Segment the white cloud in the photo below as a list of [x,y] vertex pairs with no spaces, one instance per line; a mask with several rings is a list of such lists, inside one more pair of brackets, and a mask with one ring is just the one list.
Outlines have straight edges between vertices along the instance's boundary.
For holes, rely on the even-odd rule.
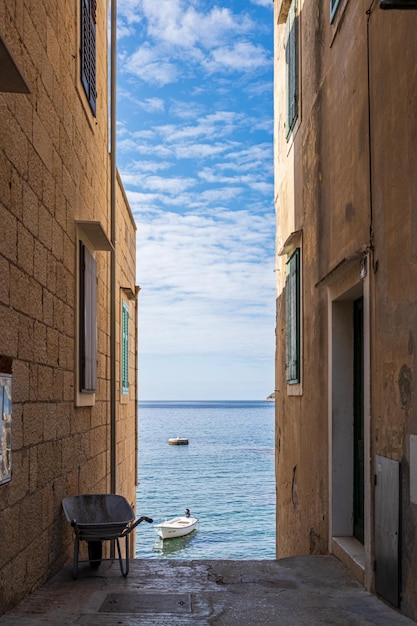
[[136,180],[136,184],[141,186],[142,188],[151,190],[152,191],[158,191],[170,194],[177,194],[195,185],[195,178],[176,177],[178,178],[171,177],[149,176],[141,176],[140,180]]
[[144,110],[149,113],[160,111],[164,111],[164,100],[156,97],[148,98],[139,101],[139,106]]
[[207,183],[215,184],[216,186],[223,185],[231,186],[238,185],[244,186],[245,185],[263,194],[271,194],[272,184],[271,182],[262,180],[264,176],[262,172],[257,173],[243,174],[244,169],[241,174],[232,175],[226,176],[221,174],[222,169],[205,167],[199,173],[199,178]]
[[[129,26],[133,21],[135,12],[141,11],[141,18],[135,18],[142,24],[144,31],[142,41],[147,42],[137,48],[132,54],[122,53],[124,59],[123,70],[132,74],[149,84],[167,85],[178,81],[186,70],[199,66],[212,73],[254,71],[269,62],[266,52],[260,45],[255,46],[247,39],[251,33],[256,32],[256,25],[245,13],[233,14],[229,8],[214,6],[210,11],[204,11],[204,4],[182,0],[142,0],[141,3],[130,2],[126,11],[123,7],[119,13]],[[130,28],[120,25],[120,34],[130,35]],[[240,41],[241,36],[246,39]]]
[[[249,349],[253,352],[253,336],[248,338],[246,330],[252,323],[255,337],[271,331],[274,321],[273,301],[274,281],[273,266],[274,258],[270,237],[274,224],[270,214],[253,217],[246,211],[224,211],[214,215],[181,215],[170,212],[156,213],[144,220],[138,216],[138,279],[142,289],[140,299],[141,323],[141,349],[155,353],[212,353],[226,351],[243,357]],[[265,341],[260,341],[255,352],[258,357],[265,356]],[[151,331],[155,326],[159,329],[157,338]],[[136,199],[131,197],[132,207],[136,206]]]
[[205,108],[202,104],[195,100],[190,102],[191,101],[185,101],[187,102],[177,100],[171,103],[169,111],[170,115],[181,120],[182,119],[186,120],[199,118],[197,117],[204,115]]
[[198,45],[208,49],[220,44],[230,37],[230,33],[239,34],[248,32],[252,27],[251,21],[244,15],[234,15],[229,9],[215,6],[210,12],[199,11],[189,2],[181,0],[143,0],[142,9],[144,15],[148,22],[148,34],[156,41],[178,48],[192,48]]
[[250,0],[252,4],[265,7],[272,9],[273,9],[273,1],[275,0]]
[[139,161],[131,161],[128,172],[124,172],[123,177],[125,181],[127,176],[132,176],[131,183],[134,183],[135,179],[136,173],[140,173],[141,174],[150,172],[154,173],[159,171],[168,169],[172,167],[172,163],[167,161],[163,161],[158,159],[159,160],[151,160],[147,161],[143,160]]
[[219,111],[215,113],[207,115],[192,125],[182,126],[180,124],[160,126],[156,129],[164,138],[168,142],[172,142],[182,140],[194,139],[200,137],[207,137],[211,140],[228,135],[234,131],[242,116],[237,112]]
[[154,157],[156,159],[168,159],[174,156],[174,151],[172,147],[168,147],[162,144],[154,144],[147,142],[148,138],[153,139],[155,134],[150,130],[149,133],[145,132],[135,134],[134,136],[126,146],[123,141],[118,143],[119,151],[129,151]]
[[199,160],[206,158],[211,158],[225,153],[230,149],[231,145],[230,143],[217,142],[213,143],[195,143],[175,144],[175,153],[178,158],[196,159]]
[[260,143],[252,145],[249,147],[240,147],[236,150],[231,151],[227,154],[230,161],[229,167],[238,167],[239,169],[246,168],[255,168],[264,166],[267,164],[271,167],[272,149],[272,144]]
[[209,204],[214,203],[226,202],[232,199],[236,199],[239,195],[243,193],[244,191],[243,187],[239,187],[223,186],[218,185],[215,189],[207,189],[200,194],[203,199]]
[[165,60],[160,59],[156,50],[151,48],[148,43],[139,48],[129,57],[124,61],[124,69],[145,81],[151,84],[156,84],[162,86],[176,81],[178,77],[178,69],[176,65]]
[[[123,17],[124,22],[125,22],[129,25],[136,25],[141,23],[142,19],[140,11],[141,7],[141,0],[123,0],[123,2],[119,3],[118,10],[118,14]],[[120,21],[120,16],[118,20]]]
[[249,71],[253,72],[262,68],[270,66],[271,60],[267,55],[263,47],[254,45],[250,42],[241,41],[234,44],[217,48],[212,51],[211,57],[204,64],[205,68],[211,73],[219,72],[223,70],[245,72]]

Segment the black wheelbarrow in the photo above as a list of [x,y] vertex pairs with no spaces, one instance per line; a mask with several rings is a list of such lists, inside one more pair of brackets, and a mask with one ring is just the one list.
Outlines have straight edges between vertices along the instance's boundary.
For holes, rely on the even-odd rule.
[[[123,496],[112,494],[87,494],[66,497],[62,501],[62,506],[66,517],[75,532],[74,547],[73,578],[76,579],[78,571],[79,544],[81,540],[88,542],[88,554],[90,565],[94,568],[99,568],[102,558],[102,542],[108,540],[116,540],[120,568],[122,574],[125,578],[129,571],[129,534],[135,527],[143,521],[152,522],[151,518],[143,516],[135,520],[134,510]],[[125,538],[125,568],[123,564],[119,538]]]

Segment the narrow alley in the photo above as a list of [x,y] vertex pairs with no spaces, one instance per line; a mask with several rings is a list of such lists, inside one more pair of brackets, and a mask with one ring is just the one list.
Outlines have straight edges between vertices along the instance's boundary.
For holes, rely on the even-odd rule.
[[72,579],[70,562],[58,575],[0,619],[0,626],[63,626],[71,623],[80,626],[301,626],[411,626],[414,622],[396,611],[367,591],[347,571],[344,566],[333,556],[290,557],[279,561],[238,561],[216,560],[187,561],[156,559],[132,561],[129,575],[125,579],[121,575],[117,561],[104,561],[99,570],[93,570],[87,565],[81,566],[77,580]]

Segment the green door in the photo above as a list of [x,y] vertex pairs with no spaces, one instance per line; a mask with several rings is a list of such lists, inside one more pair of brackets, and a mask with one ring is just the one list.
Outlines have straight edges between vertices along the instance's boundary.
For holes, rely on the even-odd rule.
[[359,298],[354,303],[354,355],[353,364],[354,370],[353,374],[354,418],[354,461],[353,466],[354,470],[353,509],[353,522],[354,526],[353,531],[354,537],[363,544],[364,542],[364,425],[363,402],[364,391],[363,360],[363,298]]

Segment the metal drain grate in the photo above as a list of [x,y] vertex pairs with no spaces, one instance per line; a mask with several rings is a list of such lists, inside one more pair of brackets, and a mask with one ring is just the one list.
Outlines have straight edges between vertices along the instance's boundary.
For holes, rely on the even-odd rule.
[[125,593],[111,593],[107,595],[105,600],[101,606],[98,612],[111,613],[177,613],[192,613],[191,598],[191,594],[139,593]]

